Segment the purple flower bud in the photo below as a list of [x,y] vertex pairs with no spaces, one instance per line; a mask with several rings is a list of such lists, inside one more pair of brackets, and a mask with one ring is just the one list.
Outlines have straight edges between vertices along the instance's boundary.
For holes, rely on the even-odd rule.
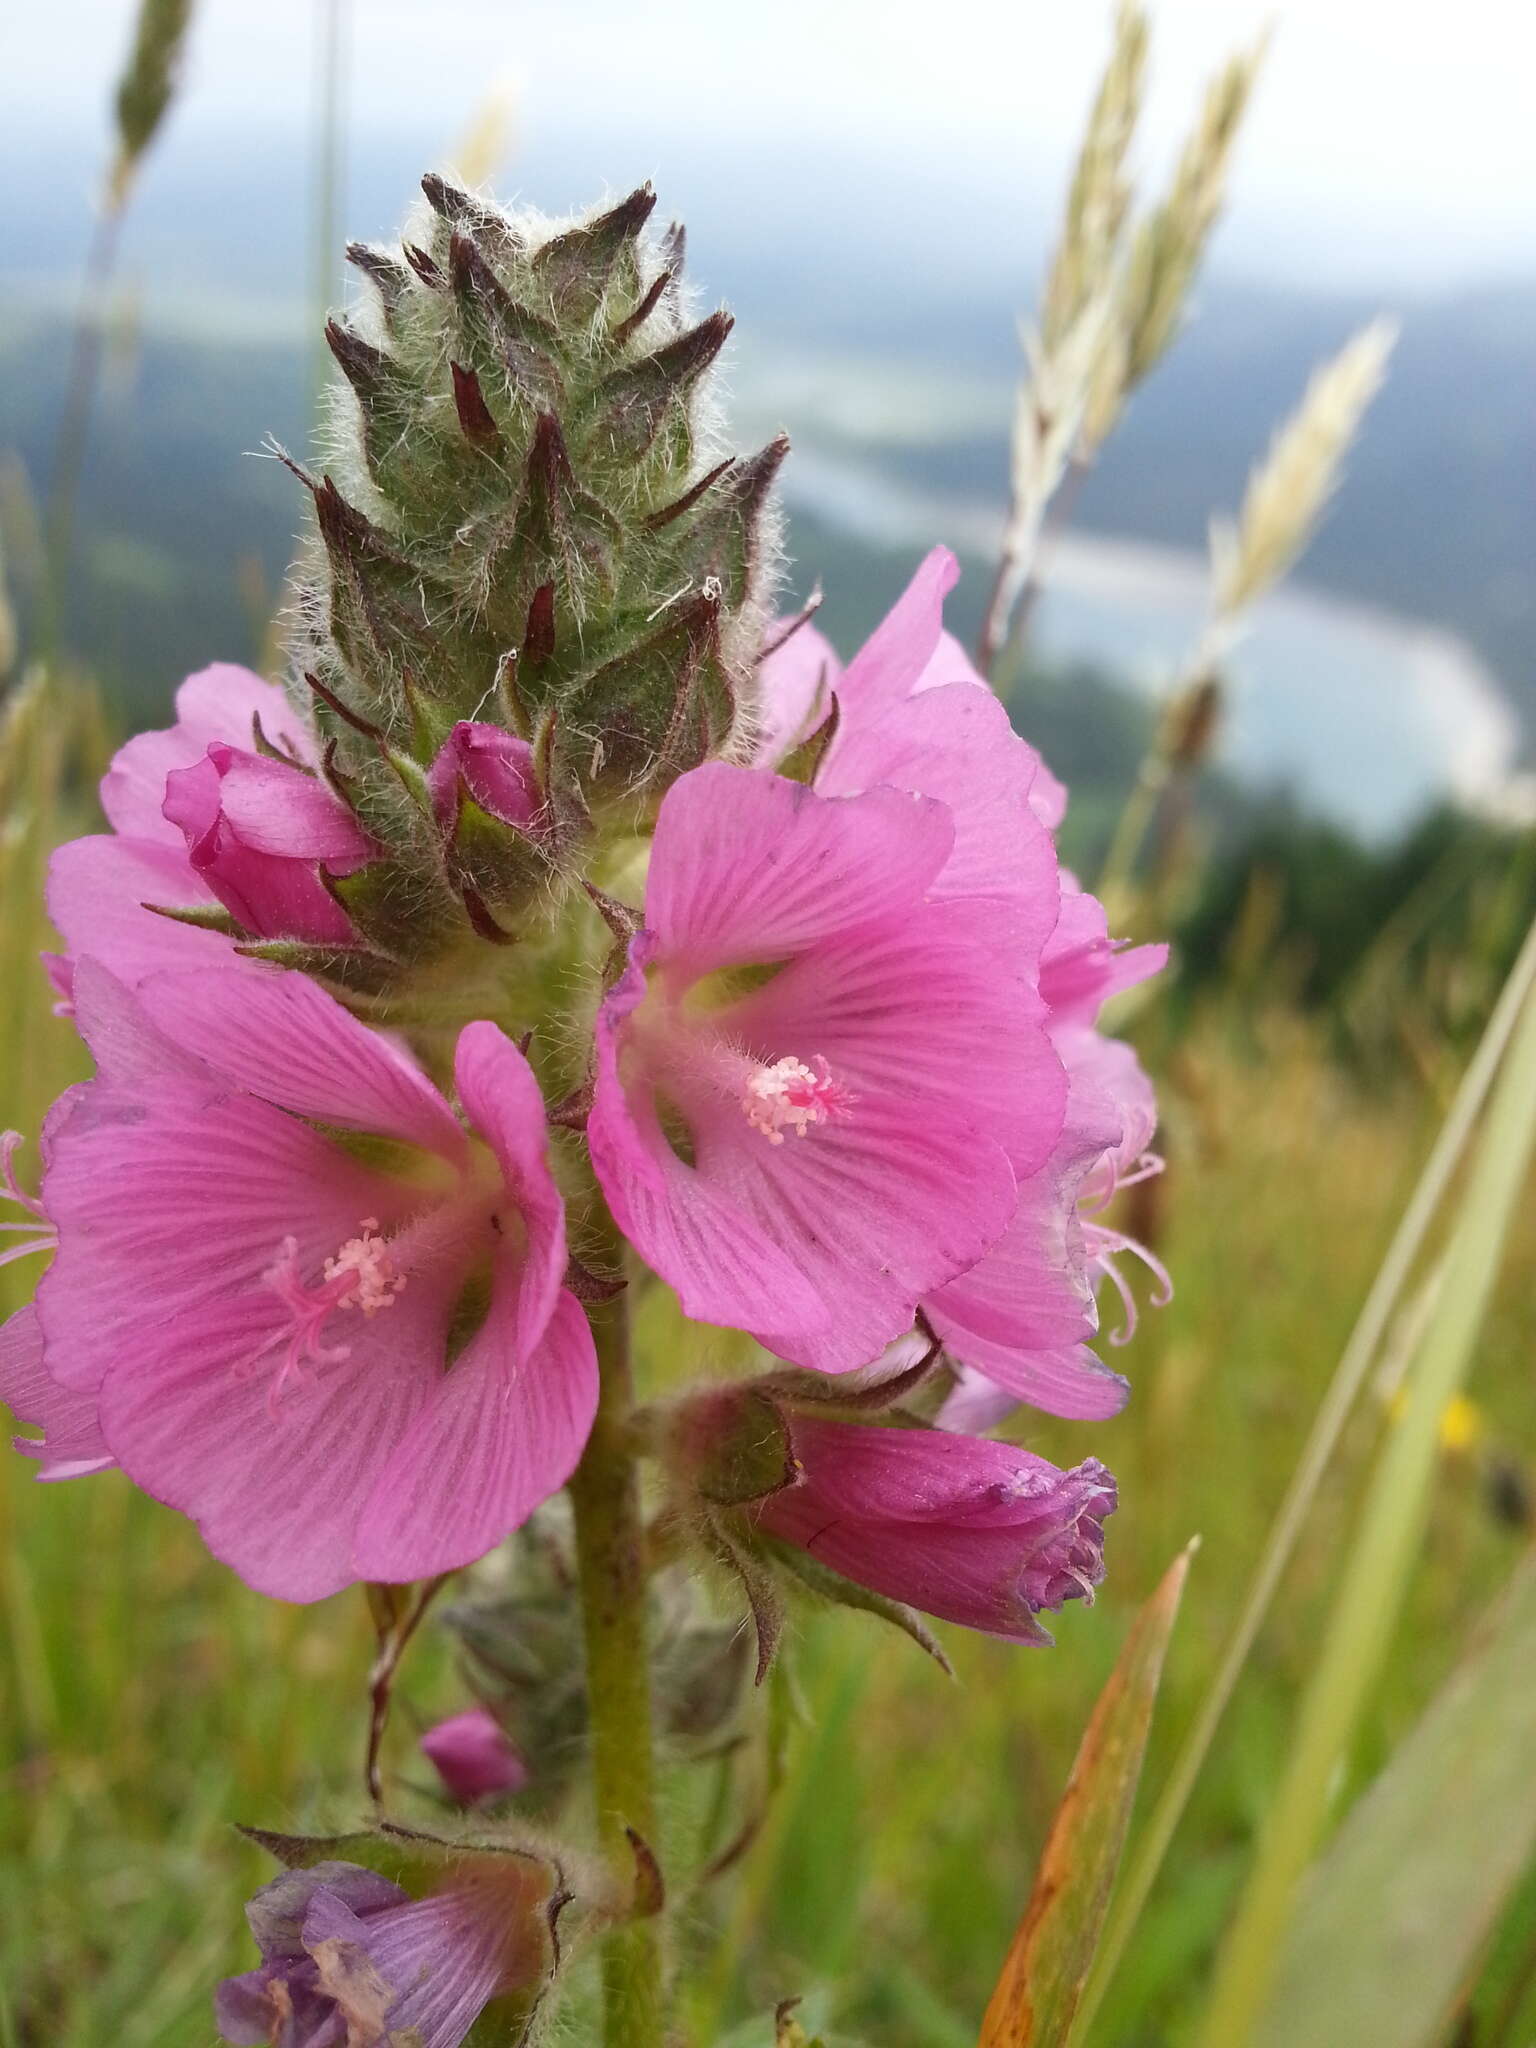
[[214,740],[201,760],[166,775],[163,817],[183,832],[192,867],[225,907],[253,937],[343,945],[357,942],[352,923],[323,882],[322,870],[339,877],[350,875],[380,852],[349,809],[325,783],[297,767]]
[[855,1425],[795,1413],[789,1424],[800,1479],[758,1503],[752,1512],[762,1532],[801,1549],[843,1577],[933,1616],[1021,1643],[1050,1642],[1035,1616],[1076,1598],[1090,1599],[1103,1574],[1102,1521],[1117,1503],[1114,1481],[1095,1459],[1066,1472],[1012,1445],[939,1431]]
[[450,837],[456,829],[461,788],[485,814],[522,832],[533,834],[543,804],[529,746],[513,734],[495,725],[462,721],[455,726],[428,769],[428,788],[440,829]]
[[555,1968],[554,1921],[566,1897],[554,1867],[541,1857],[513,1852],[459,1858],[451,1883],[418,1899],[372,1870],[334,1860],[286,1870],[251,1899],[246,1915],[263,1957],[257,1969],[222,1981],[215,1996],[216,2020],[223,2038],[237,2048],[340,2048],[409,2040],[427,2048],[459,2048],[490,1999],[516,1994],[525,2013],[531,2012]]
[[463,1806],[472,1806],[518,1792],[527,1784],[529,1775],[526,1764],[495,1718],[485,1708],[475,1708],[439,1722],[421,1738],[420,1749],[434,1765],[450,1797]]

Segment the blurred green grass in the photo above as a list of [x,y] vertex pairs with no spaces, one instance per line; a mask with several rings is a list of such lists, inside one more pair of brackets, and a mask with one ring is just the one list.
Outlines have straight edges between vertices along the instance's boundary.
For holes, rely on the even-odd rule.
[[[1191,1533],[1203,1537],[1170,1661],[1147,1770],[1154,1786],[1208,1679],[1321,1391],[1433,1133],[1452,1075],[1449,1051],[1365,1077],[1335,1064],[1322,1021],[1219,991],[1189,1019],[1145,1019],[1143,1051],[1163,1090],[1170,1169],[1142,1216],[1178,1278],[1175,1305],[1146,1317],[1126,1358],[1136,1389],[1128,1411],[1111,1424],[1042,1423],[1026,1440],[1059,1461],[1099,1453],[1122,1483],[1103,1598],[1061,1616],[1053,1653],[952,1639],[958,1686],[865,1617],[800,1617],[792,1687],[799,1699],[780,1814],[684,1927],[702,1962],[695,2024],[766,2040],[774,2001],[822,1987],[837,2034],[907,2048],[955,2048],[973,2038],[1081,1730],[1135,1608]],[[207,1558],[190,1527],[115,1476],[42,1488],[20,1458],[0,1461],[5,1649],[0,1698],[0,2041],[4,2048],[200,2047],[214,2039],[208,1995],[217,1975],[249,1963],[240,1906],[266,1869],[228,1824],[331,1824],[358,1811],[371,1634],[358,1596],[299,1610],[264,1601]],[[1198,2010],[1207,1959],[1283,1754],[1364,1466],[1389,1414],[1373,1393],[1350,1435],[1094,2038],[1124,2044],[1180,2043]],[[1477,1440],[1444,1453],[1430,1538],[1389,1674],[1355,1762],[1373,1771],[1434,1689],[1529,1533],[1494,1511],[1490,1457],[1522,1470],[1536,1453],[1527,1379],[1536,1317],[1521,1278],[1536,1248],[1536,1218],[1523,1221],[1475,1379]],[[45,940],[39,910],[40,847],[91,820],[71,799],[70,752],[46,709],[11,739],[3,874],[4,1116],[28,1132],[81,1057],[30,957]],[[404,1804],[420,1803],[415,1729],[462,1701],[444,1638],[426,1631],[403,1677],[389,1755]],[[9,1269],[4,1305],[21,1301],[36,1275]],[[679,1812],[696,1798],[676,1772]]]

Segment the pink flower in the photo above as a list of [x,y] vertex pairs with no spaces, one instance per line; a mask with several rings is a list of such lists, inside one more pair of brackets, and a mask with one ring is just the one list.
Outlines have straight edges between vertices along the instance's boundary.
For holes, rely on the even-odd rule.
[[[76,839],[58,848],[50,861],[47,908],[65,940],[67,958],[48,963],[61,994],[68,1000],[72,959],[88,952],[131,986],[156,969],[234,961],[233,940],[156,914],[143,906],[230,911],[255,934],[306,937],[315,929],[352,938],[350,925],[319,879],[321,865],[340,875],[351,872],[371,851],[352,817],[319,779],[250,751],[258,726],[266,741],[306,769],[318,759],[315,741],[278,689],[242,668],[220,663],[190,676],[178,689],[175,726],[139,735],[119,750],[101,786],[101,801],[113,832]],[[304,854],[272,843],[278,823],[302,826]],[[304,930],[286,930],[284,912],[296,913]],[[175,778],[180,794],[167,814],[168,784]]]
[[183,832],[190,866],[248,934],[259,939],[288,938],[316,944],[345,946],[355,941],[355,929],[323,878],[348,876],[381,852],[345,805],[323,780],[295,766],[214,741],[200,761],[167,775],[163,814]]
[[428,790],[440,830],[451,837],[457,824],[462,794],[467,796],[487,815],[530,835],[538,829],[544,803],[534,768],[532,751],[526,742],[500,727],[463,721],[456,724],[433,760],[427,775]]
[[1103,1576],[1103,1518],[1116,1507],[1115,1482],[1094,1459],[1066,1472],[1012,1445],[938,1431],[829,1421],[800,1412],[788,1418],[798,1477],[751,1509],[762,1532],[797,1547],[841,1576],[933,1616],[1020,1643],[1045,1644],[1051,1640],[1035,1617],[1073,1599],[1090,1599]]
[[483,1708],[474,1708],[439,1722],[421,1738],[420,1748],[437,1770],[450,1797],[462,1805],[472,1806],[516,1793],[528,1783],[528,1768],[495,1717]]
[[1069,1102],[1062,1138],[1046,1169],[1021,1186],[1019,1209],[1009,1230],[980,1262],[925,1304],[931,1325],[964,1371],[940,1418],[947,1428],[989,1428],[1021,1401],[1063,1415],[1091,1419],[1115,1413],[1127,1397],[1127,1385],[1086,1347],[1099,1331],[1098,1284],[1107,1278],[1122,1298],[1124,1320],[1109,1342],[1123,1345],[1137,1326],[1136,1300],[1116,1260],[1127,1252],[1145,1262],[1156,1280],[1155,1302],[1171,1298],[1170,1277],[1151,1251],[1098,1219],[1118,1190],[1162,1169],[1150,1147],[1157,1123],[1154,1092],[1131,1047],[1100,1034],[1093,1022],[1104,1001],[1163,968],[1167,947],[1115,948],[1109,940],[1103,906],[1073,885],[1063,895],[1062,916],[1043,958],[1040,986],[1050,1005],[1050,1035],[1069,1076]]
[[1029,963],[1018,964],[1012,906],[982,899],[935,900],[934,886],[954,850],[954,823],[944,803],[889,788],[833,799],[760,771],[710,764],[681,777],[661,804],[646,889],[645,924],[598,1016],[595,1099],[587,1131],[596,1172],[622,1229],[696,1319],[746,1328],[785,1359],[834,1373],[864,1365],[910,1326],[916,1303],[977,1260],[1005,1226],[1015,1204],[1015,1177],[1046,1159],[1061,1127],[1065,1079],[1047,1041]]
[[822,724],[835,695],[837,724],[813,781],[823,795],[849,794],[884,784],[944,800],[955,820],[955,842],[936,894],[1008,896],[1021,912],[1020,940],[1036,954],[1057,922],[1058,871],[1049,832],[1061,819],[1066,795],[1032,748],[1013,731],[1007,712],[942,626],[943,599],[959,576],[955,559],[946,548],[931,551],[892,610],[844,671],[814,628],[802,627],[766,659],[760,672],[766,697],[758,765],[774,767],[792,745]]
[[20,1420],[43,1431],[42,1437],[14,1436],[13,1448],[22,1454],[38,1461],[38,1480],[55,1481],[88,1475],[115,1467],[116,1462],[101,1435],[97,1398],[62,1386],[49,1375],[44,1363],[42,1335],[35,1308],[29,1304],[13,1314],[0,1329],[0,1397]]
[[[461,1031],[453,1071],[468,1131],[411,1058],[302,976],[254,967],[151,975],[134,996],[89,958],[76,969],[77,1021],[98,1062],[98,1077],[62,1097],[45,1127],[43,1204],[59,1245],[36,1299],[47,1379],[98,1408],[100,1442],[144,1490],[194,1518],[211,1550],[262,1592],[310,1601],[360,1578],[404,1582],[454,1568],[482,1555],[569,1477],[595,1410],[596,1370],[587,1320],[564,1285],[564,1213],[547,1164],[544,1106],[527,1061],[489,1022]],[[29,1412],[51,1429],[48,1403],[32,1399]]]
[[1094,1282],[1107,1274],[1124,1294],[1132,1326],[1135,1307],[1114,1263],[1117,1252],[1141,1249],[1090,1218],[1130,1176],[1140,1173],[1155,1122],[1151,1091],[1130,1052],[1099,1037],[1092,1024],[1105,999],[1161,967],[1167,948],[1116,949],[1109,940],[1102,907],[1058,872],[1050,835],[1065,813],[1066,791],[1011,728],[1006,712],[941,625],[943,601],[958,576],[953,556],[940,547],[930,553],[893,609],[845,670],[812,627],[802,625],[765,658],[759,671],[765,700],[758,760],[769,766],[821,725],[836,701],[836,725],[813,779],[818,794],[840,794],[885,783],[941,798],[955,819],[955,845],[934,894],[1008,902],[1014,914],[1009,962],[1035,979],[1048,1008],[1050,1036],[1072,1082],[1066,1114],[1049,1158],[1015,1159],[1020,1189],[1012,1221],[984,1257],[923,1300],[923,1312],[954,1358],[970,1369],[944,1420],[993,1421],[1020,1400],[1072,1417],[1104,1417],[1122,1407],[1128,1387],[1086,1347],[1099,1328]]
[[408,2040],[422,2048],[459,2048],[492,1998],[522,1993],[524,2009],[542,1992],[558,1959],[553,1927],[566,1895],[552,1888],[552,1866],[532,1857],[508,1853],[465,1857],[456,1881],[419,1900],[385,1877],[355,1864],[333,1861],[285,1871],[252,1898],[246,1913],[263,1958],[257,1969],[221,1982],[214,2002],[221,2037],[240,2048],[343,2048]]

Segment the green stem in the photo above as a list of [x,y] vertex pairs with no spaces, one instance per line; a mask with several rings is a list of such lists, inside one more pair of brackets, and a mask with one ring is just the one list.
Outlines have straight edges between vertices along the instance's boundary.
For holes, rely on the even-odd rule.
[[[585,1640],[594,1801],[602,1844],[617,1872],[633,1870],[636,1858],[630,1831],[654,1850],[656,1823],[644,1541],[637,1464],[628,1429],[632,1392],[627,1301],[622,1295],[588,1309],[600,1366],[600,1404],[585,1453],[571,1483]],[[623,1922],[607,1936],[602,1957],[606,2048],[660,2048],[663,2038],[661,1950],[658,1922],[652,1917]],[[608,1218],[603,1218],[616,1258],[620,1244]]]

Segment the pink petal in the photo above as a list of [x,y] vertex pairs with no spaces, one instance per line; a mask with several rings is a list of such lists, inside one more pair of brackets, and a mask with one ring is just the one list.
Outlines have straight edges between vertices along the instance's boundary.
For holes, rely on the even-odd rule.
[[450,1797],[464,1805],[519,1792],[530,1782],[527,1765],[496,1718],[483,1707],[476,1707],[438,1722],[421,1737],[419,1747],[436,1768]]
[[353,1551],[358,1521],[391,1456],[427,1403],[438,1378],[455,1288],[439,1274],[418,1272],[392,1307],[370,1320],[354,1314],[336,1318],[351,1354],[273,1395],[273,1364],[252,1371],[241,1364],[271,1330],[272,1318],[254,1285],[239,1299],[231,1293],[179,1308],[159,1298],[138,1316],[121,1318],[117,1351],[100,1396],[103,1431],[130,1477],[147,1493],[194,1519],[209,1550],[259,1592],[300,1603],[321,1598],[360,1578]]
[[596,1088],[587,1133],[594,1169],[619,1226],[651,1266],[677,1290],[686,1313],[698,1319],[753,1328],[817,1321],[822,1305],[812,1281],[801,1272],[794,1256],[768,1240],[745,1215],[739,1203],[678,1157],[659,1122],[648,1082],[632,1087],[620,1072],[623,1024],[646,993],[645,968],[654,944],[644,932],[631,944],[631,965],[605,998],[596,1025]]
[[1158,944],[1127,948],[1109,940],[1104,906],[1064,875],[1059,920],[1042,956],[1040,988],[1054,1015],[1064,1020],[1091,1023],[1109,998],[1160,971],[1168,959],[1168,946]]
[[495,1151],[518,1224],[527,1237],[517,1286],[514,1346],[520,1362],[528,1359],[554,1313],[568,1261],[563,1206],[549,1163],[547,1111],[539,1086],[525,1057],[494,1024],[483,1021],[468,1025],[459,1036],[455,1057],[455,1077],[460,1101],[476,1129]]
[[529,744],[499,727],[462,720],[453,728],[428,769],[428,789],[440,829],[451,832],[458,815],[460,785],[484,813],[524,831],[532,829],[542,810],[542,798]]
[[175,908],[216,908],[215,896],[192,871],[179,840],[176,848],[143,839],[121,839],[101,834],[61,844],[50,857],[46,895],[49,914],[72,957],[88,952],[131,986],[159,968],[226,965],[238,960],[230,938],[154,914],[145,903]]
[[[51,1373],[66,1385],[89,1391],[119,1362],[132,1373],[159,1355],[180,1356],[194,1313],[203,1316],[201,1341],[227,1364],[247,1354],[280,1321],[278,1300],[262,1278],[290,1235],[307,1270],[316,1270],[372,1215],[391,1228],[406,1213],[410,1190],[365,1168],[293,1114],[233,1089],[231,1082],[156,1030],[129,993],[88,958],[77,973],[78,1020],[99,1066],[99,1079],[70,1090],[50,1114],[44,1133],[44,1198],[61,1243],[37,1295]],[[229,1315],[228,1342],[219,1345],[218,1317]]]
[[949,549],[936,547],[924,558],[905,591],[844,672],[838,691],[846,710],[863,720],[907,698],[917,688],[939,645],[944,599],[959,578],[958,564]]
[[[335,873],[345,875],[375,856],[379,850],[348,807],[319,776],[225,743],[212,743],[204,759],[216,769],[216,803],[241,844],[252,851],[304,861],[322,861]],[[172,789],[202,765],[169,777],[164,810],[174,823]]]
[[964,1360],[957,1383],[939,1412],[941,1428],[969,1433],[992,1428],[1024,1404],[1050,1414],[1078,1420],[1102,1420],[1121,1412],[1130,1396],[1129,1382],[1108,1367],[1084,1344],[1023,1350],[969,1334],[953,1336],[954,1356]]
[[[821,727],[830,709],[832,694],[841,675],[841,664],[831,644],[810,622],[796,627],[785,640],[757,666],[758,726],[752,766],[769,770],[776,769],[785,756]],[[764,636],[769,644],[787,629],[789,621],[775,620]]]
[[728,1285],[698,1274],[679,1292],[686,1312],[707,1321],[743,1325],[780,1356],[808,1368],[837,1373],[867,1365],[910,1327],[918,1302],[979,1258],[1005,1227],[1017,1195],[1007,1156],[966,1117],[936,1105],[917,1122],[905,1108],[871,1095],[845,1120],[820,1127],[805,1138],[771,1148],[732,1106],[696,1130],[698,1175],[729,1191],[740,1220],[809,1282],[820,1306],[814,1319],[794,1321],[788,1299],[771,1322],[745,1315]]
[[253,717],[259,716],[268,739],[274,746],[291,748],[303,759],[313,759],[314,740],[293,712],[282,692],[247,670],[230,664],[215,664],[187,678],[176,695],[178,723],[172,728],[137,735],[119,750],[101,786],[101,803],[116,832],[180,847],[181,833],[161,815],[167,775],[204,757],[210,742],[225,741],[247,749],[253,744]]
[[451,1110],[402,1045],[360,1023],[334,998],[302,974],[269,969],[256,976],[220,969],[196,975],[181,973],[152,976],[139,992],[144,1015],[174,1044],[228,1076],[241,1089],[323,1123],[398,1139],[456,1161],[464,1155],[464,1135]]
[[950,808],[955,822],[955,847],[932,893],[948,898],[967,895],[1006,896],[1017,904],[1021,918],[1020,943],[1033,961],[1057,924],[1060,894],[1054,847],[1032,808],[1031,795],[1041,767],[1037,755],[1013,731],[1003,705],[987,691],[956,682],[902,702],[872,721],[849,717],[840,727],[815,779],[818,792],[835,795],[886,784],[938,798]]
[[767,1063],[787,1055],[826,1058],[834,1075],[856,1092],[851,1121],[858,1122],[864,1102],[878,1096],[907,1105],[913,1125],[921,1124],[931,1104],[945,1103],[1007,1150],[1017,1173],[1030,1174],[1049,1156],[1061,1130],[1067,1097],[1066,1075],[1044,1029],[1044,1010],[1027,973],[1028,955],[1018,945],[1010,906],[979,901],[949,901],[916,906],[907,917],[827,944],[797,959],[721,1016],[725,1034]]
[[[259,938],[293,938],[311,943],[345,946],[357,941],[351,921],[322,881],[318,863],[244,844],[224,808],[220,762],[232,756],[232,749],[214,744],[202,760],[167,776],[164,813],[184,834],[188,867],[249,934]],[[315,837],[315,819],[302,816],[306,806],[273,802],[259,790],[250,808],[260,837],[276,837],[283,812],[296,812],[295,825],[305,837]],[[355,830],[346,837],[332,833],[346,873],[355,869]],[[298,770],[262,763],[302,784],[308,781]]]
[[828,799],[785,779],[714,762],[685,774],[668,791],[659,814],[646,891],[646,920],[670,975],[686,981],[716,966],[781,959],[833,933],[856,929],[910,908],[936,878],[953,845],[953,821],[944,805],[884,788],[851,798]]
[[597,1367],[590,1326],[573,1297],[561,1292],[538,1347],[526,1358],[518,1352],[519,1277],[517,1256],[504,1251],[496,1264],[490,1308],[481,1328],[433,1389],[430,1400],[374,1484],[358,1529],[354,1564],[360,1577],[391,1582],[420,1578],[457,1568],[486,1554],[567,1481],[583,1450],[597,1403]]
[[15,1450],[40,1461],[39,1480],[61,1480],[109,1469],[116,1463],[101,1434],[96,1397],[63,1387],[46,1369],[42,1335],[35,1308],[30,1305],[16,1311],[0,1329],[0,1397],[12,1410],[17,1420],[43,1431],[42,1438],[13,1438]]
[[940,632],[932,654],[912,687],[912,695],[961,683],[991,694],[990,686],[976,669],[969,656],[957,638],[947,630]]

